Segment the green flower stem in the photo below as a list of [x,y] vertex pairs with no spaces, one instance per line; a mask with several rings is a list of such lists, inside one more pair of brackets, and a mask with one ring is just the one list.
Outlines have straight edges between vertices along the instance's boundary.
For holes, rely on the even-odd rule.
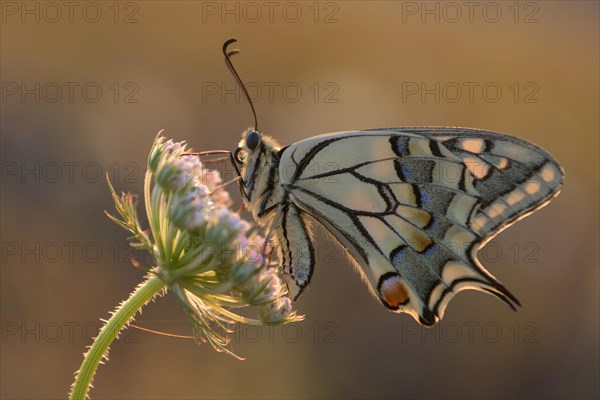
[[84,359],[75,379],[70,396],[70,400],[81,400],[85,399],[90,388],[93,377],[98,366],[102,359],[106,357],[109,347],[118,334],[123,328],[145,304],[158,294],[165,286],[164,282],[156,275],[152,274],[145,282],[138,286],[128,299],[124,302],[120,306],[102,328],[88,352],[85,354]]

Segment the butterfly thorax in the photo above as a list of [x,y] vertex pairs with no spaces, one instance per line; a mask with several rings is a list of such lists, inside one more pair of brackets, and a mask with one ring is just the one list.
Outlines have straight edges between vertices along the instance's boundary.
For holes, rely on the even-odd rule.
[[246,152],[246,156],[241,165],[241,175],[243,180],[242,189],[246,194],[242,196],[246,207],[252,214],[256,221],[262,226],[267,226],[273,217],[278,205],[285,198],[285,193],[281,185],[279,185],[279,154],[281,147],[273,138],[263,135],[260,144],[255,150],[251,151],[247,148],[243,138],[238,146]]

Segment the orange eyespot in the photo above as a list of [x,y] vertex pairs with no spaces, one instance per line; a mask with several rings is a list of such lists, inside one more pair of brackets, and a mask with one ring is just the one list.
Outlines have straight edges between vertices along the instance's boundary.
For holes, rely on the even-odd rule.
[[379,290],[383,300],[389,308],[396,309],[400,306],[406,303],[409,299],[408,291],[398,275],[394,274],[387,277],[384,276],[379,286]]

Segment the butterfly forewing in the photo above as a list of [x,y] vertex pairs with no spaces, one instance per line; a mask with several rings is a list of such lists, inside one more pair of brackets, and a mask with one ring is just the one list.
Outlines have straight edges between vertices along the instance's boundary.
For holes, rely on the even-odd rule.
[[[446,305],[456,292],[466,289],[478,289],[493,293],[510,305],[517,300],[476,260],[476,252],[483,243],[512,222],[542,206],[558,193],[563,175],[560,166],[549,154],[531,143],[498,133],[462,128],[395,128],[322,135],[295,143],[279,153],[279,186],[282,190],[283,216],[288,218],[285,225],[276,230],[276,239],[284,248],[283,260],[290,277],[288,285],[296,298],[309,281],[314,260],[310,232],[306,229],[308,216],[322,225],[340,241],[367,278],[373,291],[389,309],[411,313],[423,324],[431,325],[443,316]],[[305,251],[305,256],[293,257],[288,249],[294,240],[298,241],[297,249]],[[298,228],[299,232],[291,234],[289,228]]]

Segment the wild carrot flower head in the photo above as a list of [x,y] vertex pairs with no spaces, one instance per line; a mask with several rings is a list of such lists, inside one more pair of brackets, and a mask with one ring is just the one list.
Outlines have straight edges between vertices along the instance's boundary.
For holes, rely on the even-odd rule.
[[[143,230],[137,218],[135,197],[127,193],[119,197],[110,185],[120,219],[109,215],[113,220],[133,234],[132,246],[148,250],[155,264],[150,272],[158,275],[176,295],[183,305],[193,325],[195,337],[200,341],[209,343],[218,350],[234,355],[227,347],[232,323],[262,324],[281,324],[300,320],[291,307],[291,303],[281,279],[281,268],[268,263],[263,256],[264,238],[253,232],[250,224],[229,208],[232,203],[218,172],[206,169],[197,156],[190,155],[186,143],[167,140],[159,133],[150,152],[145,180],[144,197],[149,229]],[[251,318],[232,311],[251,306],[258,308],[258,318]]]

